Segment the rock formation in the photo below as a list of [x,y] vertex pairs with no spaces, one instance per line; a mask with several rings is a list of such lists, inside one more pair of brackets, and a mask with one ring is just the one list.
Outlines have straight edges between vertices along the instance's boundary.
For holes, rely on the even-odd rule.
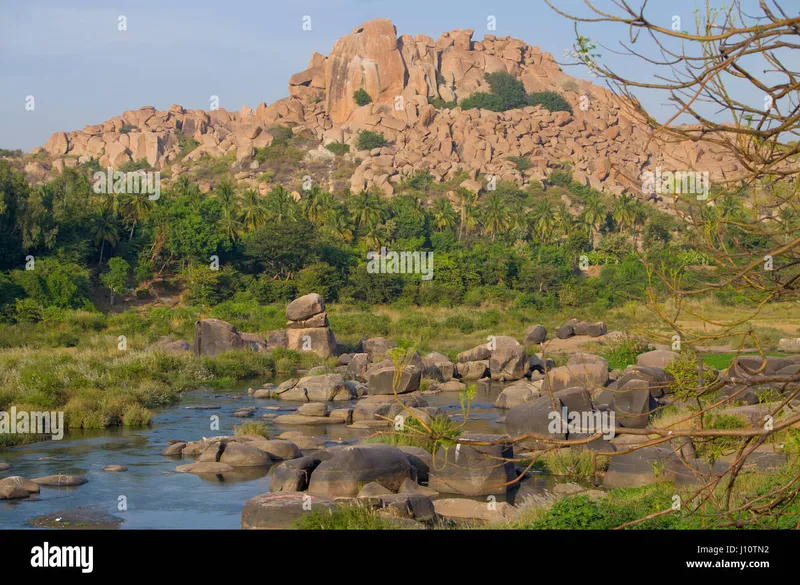
[[289,349],[300,351],[311,351],[322,357],[332,357],[336,351],[336,340],[328,325],[324,299],[319,294],[311,293],[294,300],[287,306],[286,313],[288,321],[287,340]]
[[[550,54],[517,39],[488,35],[473,41],[473,29],[444,32],[437,40],[424,35],[399,35],[388,19],[372,19],[337,41],[328,57],[314,52],[307,69],[289,79],[289,96],[270,105],[243,106],[239,112],[187,110],[177,104],[162,112],[149,105],[77,131],[54,133],[42,148],[53,159],[45,164],[34,160],[24,167],[29,177],[41,179],[48,173],[94,159],[104,168],[144,159],[155,169],[170,167],[173,180],[187,171],[179,160],[186,138],[200,143],[184,157],[188,161],[234,154],[235,178],[253,187],[260,187],[258,163],[250,163],[256,149],[272,145],[275,126],[292,126],[296,133],[307,132],[319,141],[318,149],[308,151],[307,160],[331,154],[323,146],[335,141],[350,145],[349,161],[361,160],[349,182],[352,192],[374,187],[390,197],[404,176],[426,169],[437,182],[467,170],[470,178],[461,185],[477,192],[482,188],[478,175],[523,183],[543,179],[564,160],[572,161],[574,180],[614,194],[640,191],[640,176],[644,168],[709,170],[712,181],[736,176],[741,166],[716,146],[703,142],[666,143],[652,136],[646,125],[632,118],[619,100],[603,88],[565,74]],[[571,104],[575,113],[551,112],[538,106],[497,113],[485,110],[439,109],[428,103],[429,97],[451,102],[488,89],[484,74],[503,71],[519,78],[528,92],[559,91]],[[390,145],[370,151],[356,151],[358,131],[368,129],[383,133]],[[352,96],[357,89],[365,89],[373,101],[359,108]],[[530,169],[519,171],[509,157],[525,157],[532,163]]]

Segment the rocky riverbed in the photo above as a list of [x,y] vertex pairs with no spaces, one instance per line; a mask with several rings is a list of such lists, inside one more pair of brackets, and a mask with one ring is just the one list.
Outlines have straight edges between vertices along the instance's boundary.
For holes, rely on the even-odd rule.
[[[294,377],[220,391],[202,390],[188,393],[180,404],[159,411],[150,428],[68,433],[66,440],[37,443],[4,451],[0,466],[0,528],[48,527],[197,528],[288,528],[306,512],[352,505],[366,506],[403,527],[422,527],[438,520],[503,521],[512,518],[524,506],[549,506],[560,497],[581,492],[593,499],[605,497],[605,489],[635,487],[668,481],[684,487],[698,484],[731,464],[723,457],[708,465],[685,436],[630,450],[660,435],[630,432],[650,426],[655,413],[668,406],[680,408],[669,364],[679,356],[665,349],[646,351],[626,370],[611,370],[607,361],[598,355],[572,350],[559,367],[547,354],[548,332],[533,324],[522,341],[500,335],[451,359],[439,353],[398,352],[392,339],[363,338],[353,352],[342,352],[328,326],[323,298],[308,294],[287,306],[288,330],[260,338],[217,320],[198,321],[194,344],[171,342],[166,351],[187,351],[214,356],[226,351],[268,351],[277,344],[316,352],[331,365],[296,372]],[[761,368],[766,375],[794,373],[800,365],[799,359],[739,357],[723,372],[709,372],[730,402],[723,413],[757,427],[786,390],[785,385],[742,384]],[[526,466],[544,446],[543,438],[577,443],[561,450],[587,450],[608,454],[605,468],[592,474],[597,485],[580,484],[564,474],[557,479]],[[408,432],[411,425],[436,427],[444,434],[458,427],[458,442],[388,444],[375,440],[377,433]],[[556,329],[556,340],[603,341],[616,336],[602,324],[573,320]],[[787,461],[781,452],[759,449],[744,470],[771,471]],[[582,419],[577,428],[566,422],[576,412]],[[528,353],[530,347],[545,348],[545,353]],[[610,426],[587,429],[587,422]],[[586,441],[600,430],[603,439]],[[554,413],[562,424],[553,428]]]

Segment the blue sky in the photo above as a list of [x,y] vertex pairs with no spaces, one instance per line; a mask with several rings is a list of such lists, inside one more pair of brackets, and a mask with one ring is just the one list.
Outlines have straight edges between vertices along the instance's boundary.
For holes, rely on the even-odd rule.
[[[188,108],[208,109],[210,96],[219,95],[220,107],[237,111],[244,103],[253,107],[265,100],[268,104],[286,96],[289,76],[306,68],[314,50],[327,55],[336,40],[364,21],[377,17],[391,18],[400,34],[426,34],[436,38],[443,32],[458,28],[475,28],[475,41],[485,33],[516,37],[553,54],[559,62],[574,40],[573,23],[556,14],[541,0],[291,0],[157,0],[113,1],[87,0],[4,0],[0,25],[0,49],[4,57],[0,80],[0,148],[28,150],[44,143],[53,132],[77,130],[147,104],[163,110],[176,103]],[[648,16],[667,27],[675,14],[683,18],[683,29],[692,27],[693,12],[704,0],[651,0]],[[627,38],[625,27],[587,26],[580,32],[609,46]],[[636,78],[653,74],[641,61],[619,57],[600,49],[606,59]],[[663,118],[669,110],[658,96],[644,95],[641,99]],[[565,11],[584,13],[582,0],[562,0],[557,3]],[[573,66],[565,71],[574,76],[589,79],[585,70]],[[496,17],[497,31],[486,31],[487,16]],[[26,112],[25,101],[30,94],[35,98],[35,110]],[[118,16],[127,17],[127,31],[118,31]],[[303,16],[311,16],[311,31],[302,31]],[[595,0],[598,7],[611,8],[609,0]]]

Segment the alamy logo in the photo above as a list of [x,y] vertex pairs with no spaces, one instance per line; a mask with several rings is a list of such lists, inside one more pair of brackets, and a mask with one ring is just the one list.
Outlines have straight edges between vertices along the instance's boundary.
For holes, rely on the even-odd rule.
[[56,546],[50,547],[49,543],[45,542],[42,546],[36,546],[31,549],[31,567],[38,568],[80,568],[82,573],[91,573],[93,570],[93,546],[75,546],[71,547],[65,546],[60,547]]
[[17,411],[16,407],[12,406],[10,412],[0,411],[0,434],[24,434],[51,435],[53,440],[62,440],[64,435],[64,411],[55,412],[41,411]]
[[139,171],[131,172],[114,171],[109,167],[106,172],[98,171],[93,174],[94,183],[93,188],[94,192],[100,194],[148,194],[148,199],[157,201],[160,197],[160,171],[152,172]]
[[412,252],[404,251],[400,252],[392,251],[387,253],[386,247],[381,247],[380,252],[370,251],[367,255],[367,272],[371,274],[381,273],[388,274],[422,274],[421,279],[427,281],[433,279],[433,252]]
[[615,411],[568,411],[567,407],[562,407],[561,412],[551,411],[548,415],[549,422],[548,431],[552,434],[568,433],[573,434],[582,433],[593,435],[599,432],[603,434],[603,439],[610,440],[615,437]]
[[709,172],[687,171],[662,171],[661,167],[656,167],[655,172],[649,171],[642,172],[642,191],[648,194],[696,194],[698,200],[704,200],[708,198],[710,183]]

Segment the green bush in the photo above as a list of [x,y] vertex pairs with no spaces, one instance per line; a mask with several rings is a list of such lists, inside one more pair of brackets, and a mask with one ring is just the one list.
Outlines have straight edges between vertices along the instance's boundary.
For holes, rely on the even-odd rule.
[[429,97],[428,99],[428,103],[433,106],[437,109],[452,109],[458,106],[456,101],[448,102],[441,98],[437,98]]
[[181,133],[177,133],[177,138],[180,149],[182,155],[186,155],[198,147],[199,147],[200,143],[193,138],[185,135]]
[[369,130],[363,130],[358,133],[357,146],[358,150],[371,150],[377,148],[381,148],[387,145],[388,142],[382,133]]
[[364,106],[372,102],[372,100],[368,93],[362,88],[360,88],[354,92],[353,96],[354,100],[358,106]]
[[533,166],[531,162],[527,157],[521,156],[510,156],[506,158],[515,164],[517,171],[523,172],[529,169]]
[[523,83],[508,73],[503,71],[484,74],[485,79],[490,85],[492,94],[500,97],[503,102],[503,111],[521,108],[526,106],[526,94]]
[[606,344],[600,355],[608,361],[610,369],[625,369],[627,366],[636,364],[638,355],[642,354],[650,349],[648,344],[642,339],[631,337],[627,337]]
[[477,92],[462,100],[460,103],[461,108],[465,110],[472,109],[483,109],[498,112],[504,111],[504,103],[501,97],[490,93],[482,92]]
[[572,107],[566,99],[558,93],[550,91],[543,92],[537,92],[527,95],[527,102],[529,106],[541,105],[551,112],[566,111],[573,115]]
[[326,146],[327,150],[328,150],[338,156],[342,156],[350,151],[350,145],[338,142],[332,142]]
[[571,171],[561,170],[553,170],[547,178],[546,181],[548,185],[555,186],[559,186],[566,187],[571,184],[573,179]]

